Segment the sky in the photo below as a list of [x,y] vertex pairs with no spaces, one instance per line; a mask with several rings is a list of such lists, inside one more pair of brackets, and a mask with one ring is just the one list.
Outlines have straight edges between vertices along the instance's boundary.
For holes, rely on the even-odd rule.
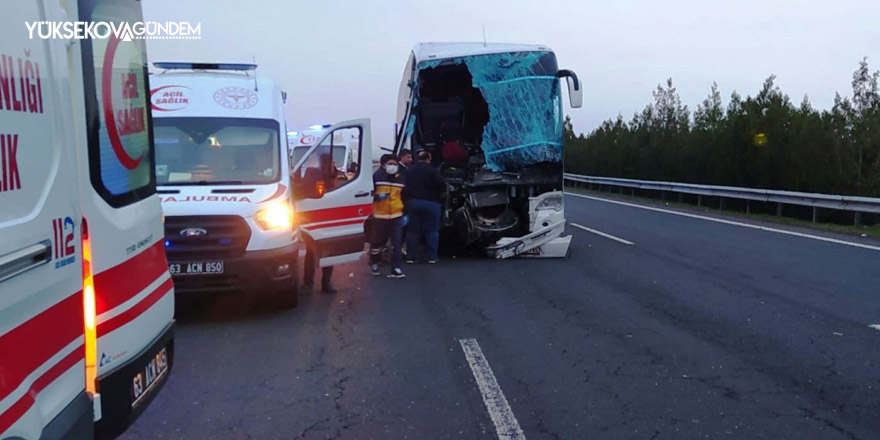
[[798,104],[807,94],[816,109],[830,108],[836,91],[849,96],[852,73],[866,55],[873,71],[880,69],[880,0],[664,0],[626,0],[608,1],[576,0],[536,1],[500,0],[461,1],[333,0],[312,1],[228,0],[143,0],[144,20],[201,22],[201,39],[178,41],[147,40],[150,61],[251,62],[255,57],[259,75],[276,78],[288,93],[287,120],[291,130],[317,123],[330,123],[362,117],[371,117],[374,147],[392,143],[398,89],[404,65],[414,44],[423,41],[483,41],[483,27],[488,42],[545,44],[555,50],[560,68],[573,69],[584,83],[584,107],[567,110],[577,132],[589,132],[607,119],[622,115],[627,119],[652,101],[652,90],[671,76],[685,104],[694,109],[708,94],[714,80],[726,99],[734,89],[744,96],[756,94],[767,76],[777,74],[777,84]]

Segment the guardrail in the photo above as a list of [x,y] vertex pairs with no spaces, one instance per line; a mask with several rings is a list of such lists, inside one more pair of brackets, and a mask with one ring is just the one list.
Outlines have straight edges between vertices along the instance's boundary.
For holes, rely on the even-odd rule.
[[594,185],[621,188],[627,188],[685,194],[698,195],[698,206],[702,206],[703,196],[719,197],[721,209],[724,209],[724,198],[747,200],[746,208],[749,212],[749,201],[777,203],[777,215],[781,215],[783,205],[792,205],[812,207],[813,215],[813,222],[817,222],[818,208],[853,212],[855,216],[855,222],[856,226],[861,226],[861,213],[880,213],[880,198],[821,194],[724,186],[719,186],[658,181],[649,181],[630,179],[590,176],[568,173],[564,173],[564,179],[575,184]]

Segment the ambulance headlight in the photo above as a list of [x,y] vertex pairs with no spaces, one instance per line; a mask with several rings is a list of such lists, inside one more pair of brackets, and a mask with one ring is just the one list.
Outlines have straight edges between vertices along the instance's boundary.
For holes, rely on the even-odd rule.
[[272,203],[256,212],[254,216],[254,220],[258,227],[263,230],[291,229],[293,225],[293,208],[287,203],[282,201],[278,201]]
[[560,194],[545,197],[536,207],[536,211],[550,210],[561,211],[563,208],[563,196]]

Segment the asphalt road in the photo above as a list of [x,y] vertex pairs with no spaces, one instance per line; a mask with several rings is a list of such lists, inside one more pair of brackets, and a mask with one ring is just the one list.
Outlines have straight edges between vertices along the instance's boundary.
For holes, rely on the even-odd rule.
[[[329,439],[498,439],[494,423],[459,339],[475,338],[526,439],[875,439],[880,427],[880,332],[868,326],[880,323],[880,251],[567,196],[568,220],[634,244],[627,244],[574,227],[570,260],[501,260],[445,259],[436,266],[408,266],[406,280],[371,278],[364,263],[337,268],[338,295],[302,292],[299,309],[284,312],[231,297],[179,304],[175,365],[166,387],[123,439]],[[502,401],[493,394],[490,407]]]

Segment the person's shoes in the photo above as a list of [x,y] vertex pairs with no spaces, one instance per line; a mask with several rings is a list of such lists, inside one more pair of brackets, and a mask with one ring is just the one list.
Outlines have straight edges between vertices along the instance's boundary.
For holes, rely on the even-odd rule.
[[435,264],[439,261],[435,259],[431,259],[426,262],[429,264]]
[[337,289],[330,283],[327,283],[322,285],[322,292],[325,293],[336,293]]
[[405,264],[415,264],[416,262],[416,260],[412,259],[408,259],[404,261],[407,263]]
[[388,278],[403,278],[406,276],[402,271],[400,268],[394,268],[390,274],[389,273]]
[[380,275],[379,269],[379,265],[374,263],[374,264],[371,265],[371,274],[376,276]]

